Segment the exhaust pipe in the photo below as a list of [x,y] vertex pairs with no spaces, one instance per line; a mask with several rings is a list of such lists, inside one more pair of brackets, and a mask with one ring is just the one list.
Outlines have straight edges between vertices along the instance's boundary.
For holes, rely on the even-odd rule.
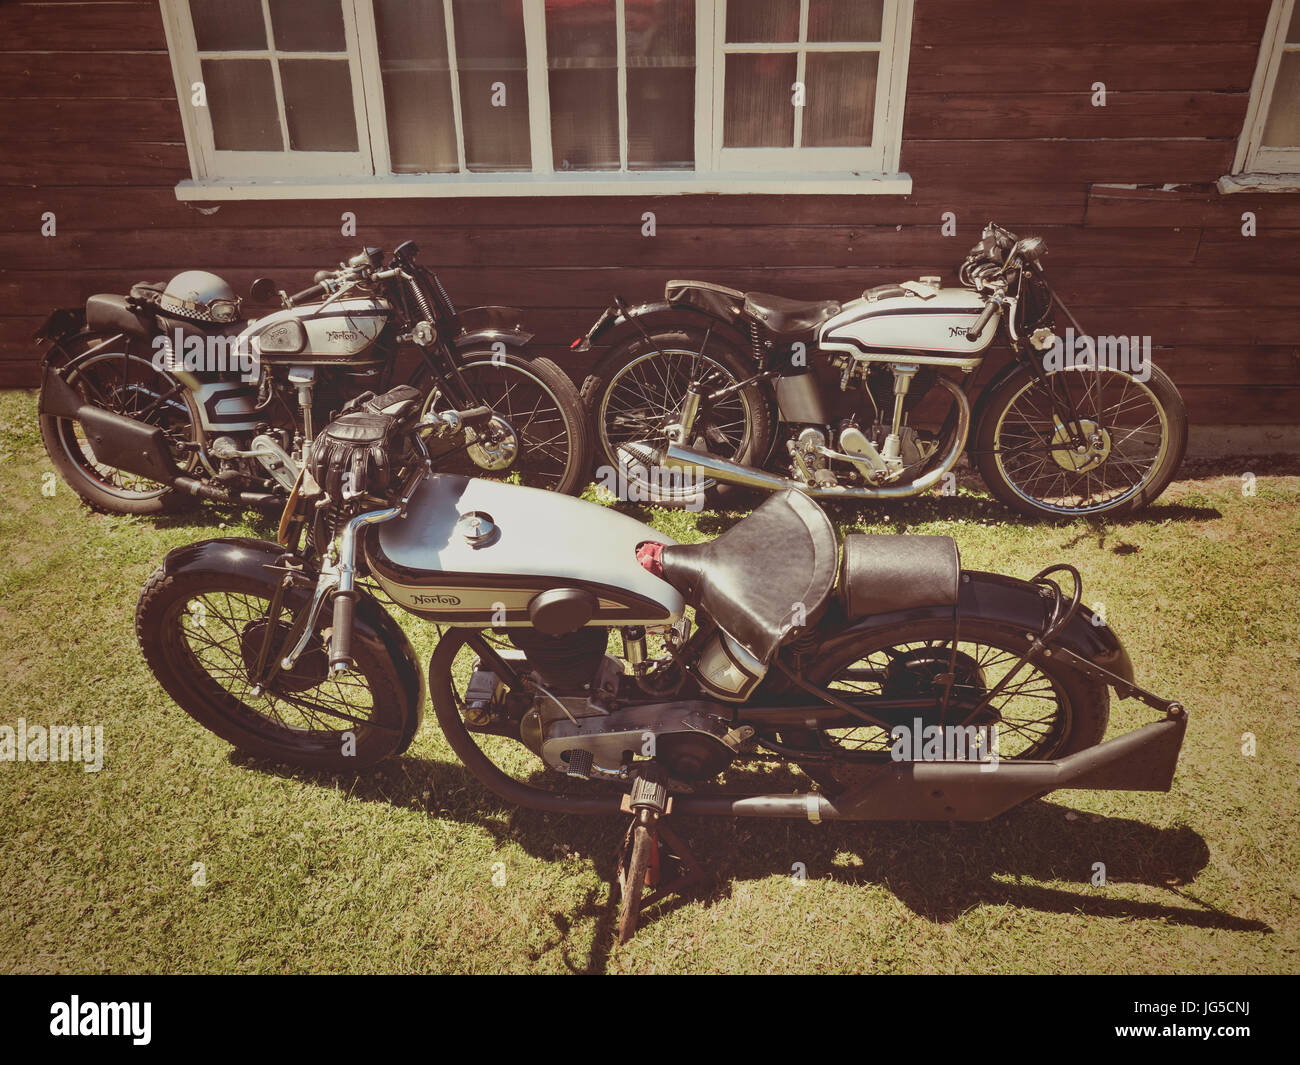
[[[1180,712],[1098,745],[1053,761],[945,762],[884,763],[863,782],[832,798],[820,793],[729,795],[674,795],[673,812],[685,816],[710,816],[858,821],[986,821],[1023,802],[1059,789],[1147,791],[1169,791],[1188,722],[1186,712]],[[542,790],[509,777],[483,754],[466,731],[444,730],[450,746],[478,781],[509,803],[554,813],[594,815],[619,813],[620,797],[564,795]]]
[[234,505],[250,506],[269,511],[280,510],[284,502],[274,494],[233,490],[210,484],[184,473],[175,463],[165,436],[160,428],[83,401],[73,388],[54,369],[46,367],[39,405],[39,413],[76,421],[81,425],[97,462],[145,478],[201,498]]
[[968,438],[971,412],[968,399],[958,386],[941,376],[938,381],[952,394],[958,405],[958,420],[953,441],[940,466],[921,477],[905,484],[872,488],[839,486],[831,487],[812,485],[678,444],[671,444],[661,457],[663,466],[683,470],[724,483],[770,492],[794,489],[814,499],[827,501],[902,498],[918,495],[937,485],[958,461]]

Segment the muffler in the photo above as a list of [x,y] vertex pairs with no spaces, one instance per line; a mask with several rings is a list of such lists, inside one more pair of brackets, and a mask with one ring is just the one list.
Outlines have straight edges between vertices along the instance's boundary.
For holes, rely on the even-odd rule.
[[971,413],[968,399],[956,384],[941,377],[939,381],[953,396],[957,404],[958,418],[952,442],[940,465],[920,478],[903,484],[876,487],[818,486],[742,464],[678,444],[671,444],[660,456],[661,464],[668,468],[679,469],[724,483],[771,492],[794,489],[818,500],[857,500],[903,498],[918,495],[937,485],[960,458],[968,437]]
[[39,402],[39,413],[76,421],[80,424],[96,461],[104,465],[163,484],[197,497],[235,505],[251,506],[269,511],[280,510],[283,501],[274,494],[233,490],[210,484],[188,475],[176,465],[165,435],[160,428],[86,402],[77,393],[53,368],[46,367]]
[[[687,794],[673,796],[673,812],[685,816],[711,816],[860,821],[985,821],[1025,801],[1059,789],[1142,791],[1169,791],[1187,726],[1187,712],[1180,710],[1163,719],[1080,752],[1051,761],[884,762],[867,779],[832,798],[820,793],[727,795]],[[611,814],[619,811],[619,795],[582,796],[544,791],[507,776],[480,751],[467,732],[448,731],[445,735],[453,749],[478,780],[508,802],[553,813]]]
[[56,370],[47,367],[43,377],[39,413],[75,420],[80,423],[96,460],[102,464],[164,484],[171,484],[184,474],[172,458],[166,438],[161,429],[84,401]]

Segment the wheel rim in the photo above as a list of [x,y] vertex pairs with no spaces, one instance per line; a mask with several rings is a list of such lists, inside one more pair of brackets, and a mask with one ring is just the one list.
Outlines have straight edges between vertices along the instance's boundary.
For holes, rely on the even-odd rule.
[[[916,717],[926,726],[992,725],[996,730],[998,758],[1049,759],[1059,751],[1070,733],[1072,710],[1068,695],[1058,682],[1035,665],[1027,664],[978,716],[970,713],[1019,662],[1024,645],[1009,638],[957,641],[957,667],[947,712],[941,713],[942,679],[952,659],[952,639],[914,639],[873,647],[832,669],[826,686],[841,695],[901,698],[935,698],[930,709],[889,711],[884,721],[913,728]],[[894,742],[888,731],[865,725],[821,732],[829,746],[853,754],[887,757]]]
[[[197,433],[189,407],[180,396],[169,399],[146,415],[146,411],[175,385],[146,359],[124,352],[109,352],[93,356],[77,366],[67,383],[86,401],[96,406],[161,428],[168,439],[173,460],[182,471],[194,464],[194,452],[181,445],[197,443]],[[127,501],[145,501],[165,495],[172,488],[99,462],[78,422],[73,419],[56,419],[56,434],[64,453],[81,474],[101,491]],[[94,394],[88,394],[87,384],[93,385]]]
[[[495,364],[488,359],[463,363],[461,371],[472,391],[508,425],[511,453],[503,462],[501,449],[487,450],[474,445],[461,456],[450,456],[442,467],[444,471],[498,479],[516,479],[522,484],[553,490],[567,479],[574,461],[572,427],[567,423],[561,401],[539,376],[527,368],[510,362]],[[451,409],[436,386],[426,399],[423,413]]]
[[[330,675],[321,631],[313,633],[306,650],[291,672],[269,685],[266,691],[255,695],[248,668],[259,647],[270,601],[257,594],[225,589],[199,593],[176,605],[169,614],[168,627],[192,674],[200,695],[236,724],[271,741],[307,752],[339,752],[345,732],[371,728],[388,731],[379,719],[381,709],[364,674]],[[272,654],[281,648],[278,642],[272,644]]]
[[[666,427],[677,419],[693,374],[703,364],[708,385],[717,388],[738,384],[737,379],[725,366],[707,354],[672,348],[644,354],[625,365],[611,380],[602,398],[598,421],[602,453],[621,475],[640,482],[654,498],[673,498],[705,492],[717,483],[710,477],[676,489],[646,482],[635,473],[644,453],[659,454],[668,444]],[[746,397],[738,390],[698,416],[688,445],[728,459],[737,459],[749,447],[751,418]]]
[[1054,415],[1049,397],[1038,380],[1027,382],[1004,407],[994,430],[995,459],[1001,478],[1016,495],[1038,509],[1064,515],[1082,515],[1112,509],[1135,497],[1152,481],[1167,455],[1170,437],[1167,412],[1147,384],[1121,372],[1099,369],[1058,372],[1090,375],[1080,395],[1074,398],[1087,445],[1083,454],[1069,446],[1070,433]]

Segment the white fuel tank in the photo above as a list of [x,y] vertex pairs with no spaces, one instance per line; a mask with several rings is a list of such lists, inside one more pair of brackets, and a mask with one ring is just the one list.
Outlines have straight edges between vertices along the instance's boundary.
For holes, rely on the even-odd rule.
[[845,304],[841,312],[823,324],[819,336],[819,346],[823,351],[844,352],[864,361],[896,361],[900,354],[906,355],[909,362],[971,369],[978,365],[997,332],[996,322],[990,322],[978,342],[970,343],[965,335],[984,309],[985,300],[972,290],[961,287],[925,289],[929,296],[912,291],[877,299],[861,298]]
[[579,589],[592,593],[598,605],[589,625],[659,625],[676,623],[685,608],[682,597],[673,587],[643,569],[636,559],[636,546],[647,539],[670,545],[673,539],[617,511],[550,491],[446,474],[433,474],[420,485],[410,503],[407,518],[376,526],[364,541],[370,571],[396,603],[419,616],[445,624],[502,627],[531,626],[529,607],[535,597],[553,589]]

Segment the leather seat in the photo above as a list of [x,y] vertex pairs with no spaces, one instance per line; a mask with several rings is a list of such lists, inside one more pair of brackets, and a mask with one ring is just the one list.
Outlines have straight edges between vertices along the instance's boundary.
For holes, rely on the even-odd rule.
[[710,543],[665,546],[660,557],[664,578],[692,605],[701,609],[755,657],[766,663],[796,629],[811,627],[820,619],[831,596],[837,577],[838,538],[828,517],[814,501],[798,491],[787,490],[771,497],[748,516]]
[[763,324],[774,337],[785,340],[792,340],[808,334],[841,310],[841,305],[834,301],[799,301],[765,293],[751,292],[745,294],[744,307],[745,313]]

